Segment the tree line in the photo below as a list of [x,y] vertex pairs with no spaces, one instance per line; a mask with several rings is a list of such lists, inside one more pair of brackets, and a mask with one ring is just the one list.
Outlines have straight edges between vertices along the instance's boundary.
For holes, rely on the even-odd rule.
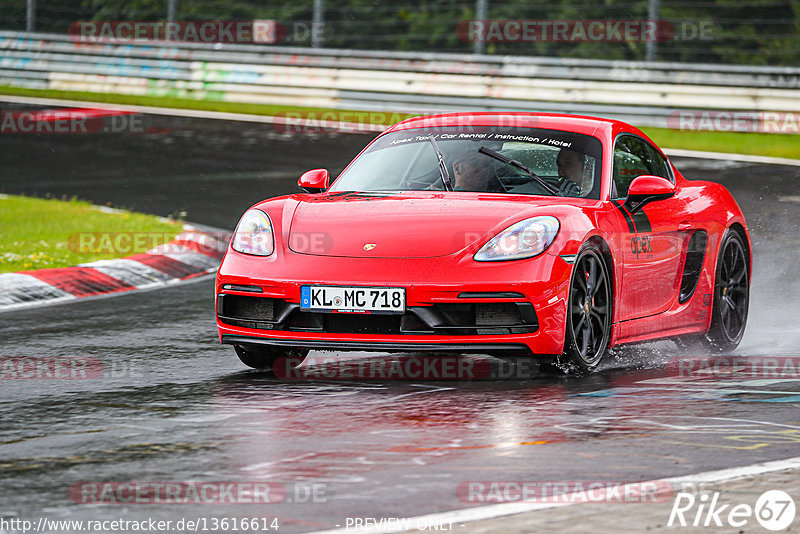
[[[655,46],[655,60],[666,61],[716,63],[751,65],[800,65],[800,0],[660,0],[659,19],[672,33],[662,34]],[[465,23],[476,19],[476,0],[323,0],[323,46],[332,48],[469,53],[475,51],[475,43],[464,35]],[[285,31],[279,45],[309,46],[311,42],[310,26],[313,16],[314,0],[253,0],[228,2],[224,0],[178,0],[178,20],[277,20]],[[642,21],[648,18],[649,0],[551,0],[547,1],[515,0],[486,0],[488,21],[549,21]],[[167,19],[167,1],[137,0],[36,0],[36,31],[65,33],[73,22],[84,20],[109,21],[157,21]],[[645,60],[647,43],[644,39],[617,40],[584,39],[579,36],[567,40],[519,39],[488,39],[481,50],[488,54],[631,60]],[[0,30],[25,30],[26,5],[24,0],[0,0]],[[513,24],[499,29],[516,28]]]

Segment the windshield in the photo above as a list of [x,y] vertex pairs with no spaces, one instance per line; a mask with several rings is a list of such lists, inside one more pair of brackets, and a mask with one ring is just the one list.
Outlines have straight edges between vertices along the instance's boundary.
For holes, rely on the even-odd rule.
[[[477,129],[473,126],[466,129],[452,128],[418,129],[395,132],[380,137],[345,170],[332,185],[330,191],[364,191],[447,190],[443,178],[450,178],[454,191],[464,191],[592,198],[599,198],[601,147],[600,140],[590,136],[561,131],[525,128],[490,127]],[[443,173],[439,166],[437,147],[441,153],[447,172]]]

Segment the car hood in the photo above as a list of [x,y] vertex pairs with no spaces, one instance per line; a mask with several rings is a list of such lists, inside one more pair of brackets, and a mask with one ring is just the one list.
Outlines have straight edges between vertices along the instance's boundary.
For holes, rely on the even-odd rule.
[[388,258],[436,257],[456,253],[478,240],[485,242],[505,227],[528,216],[543,214],[542,206],[564,203],[564,198],[553,199],[492,194],[468,193],[413,192],[391,193],[334,193],[319,195],[299,195],[295,198],[299,201],[292,217],[289,238],[289,248],[297,253],[324,256]]

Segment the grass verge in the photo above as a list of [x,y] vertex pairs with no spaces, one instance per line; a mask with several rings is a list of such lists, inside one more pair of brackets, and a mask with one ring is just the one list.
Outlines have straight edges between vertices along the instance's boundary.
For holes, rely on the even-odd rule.
[[800,159],[800,135],[794,134],[779,134],[739,132],[681,131],[663,128],[642,127],[641,130],[646,133],[659,147],[704,151]]
[[97,260],[124,257],[139,253],[170,240],[182,231],[182,225],[177,222],[164,222],[157,216],[121,211],[109,212],[87,202],[72,200],[67,201],[6,195],[0,195],[0,273],[48,268],[67,267]]
[[[132,105],[263,115],[305,114],[315,119],[338,117],[345,121],[366,121],[377,124],[388,125],[416,115],[405,113],[377,112],[294,106],[240,103],[165,96],[127,95],[0,86],[0,94]],[[669,148],[768,156],[800,159],[800,134],[777,134],[737,132],[680,131],[666,128],[645,127],[641,129],[661,147]]]

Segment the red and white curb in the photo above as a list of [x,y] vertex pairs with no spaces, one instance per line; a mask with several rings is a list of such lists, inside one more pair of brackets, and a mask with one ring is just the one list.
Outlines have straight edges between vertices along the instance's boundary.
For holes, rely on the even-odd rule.
[[101,260],[72,267],[47,269],[0,274],[0,311],[106,295],[170,285],[216,272],[230,240],[230,233],[185,224],[182,233],[170,242],[140,254],[121,259]]

